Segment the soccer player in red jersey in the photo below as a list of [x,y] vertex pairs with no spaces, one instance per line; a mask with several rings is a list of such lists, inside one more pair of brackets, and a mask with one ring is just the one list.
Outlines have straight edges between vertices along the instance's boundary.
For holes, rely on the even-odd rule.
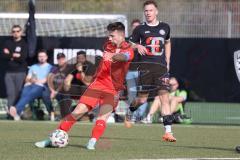
[[[57,129],[64,130],[62,131],[68,132],[78,119],[82,117],[85,113],[91,110],[98,105],[100,106],[100,110],[93,128],[91,138],[88,143],[86,147],[91,150],[95,150],[95,144],[103,134],[105,130],[106,126],[106,121],[117,106],[119,99],[119,91],[123,89],[124,87],[123,83],[129,66],[130,61],[133,59],[134,55],[133,49],[132,49],[130,44],[125,41],[125,29],[124,25],[120,22],[116,22],[108,25],[107,29],[109,33],[109,39],[104,45],[103,59],[100,63],[96,73],[93,81],[86,90],[81,97],[77,106],[72,113],[71,113],[64,118],[63,119]],[[39,148],[43,148],[51,145],[51,141],[48,139],[38,142],[34,144]]]

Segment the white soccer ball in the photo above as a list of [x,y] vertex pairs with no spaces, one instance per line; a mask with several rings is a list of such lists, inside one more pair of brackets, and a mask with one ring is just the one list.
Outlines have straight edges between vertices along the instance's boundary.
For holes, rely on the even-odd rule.
[[57,147],[60,148],[65,147],[68,143],[69,139],[68,135],[65,131],[58,129],[56,130],[50,134],[49,139],[50,137],[51,142],[53,147]]

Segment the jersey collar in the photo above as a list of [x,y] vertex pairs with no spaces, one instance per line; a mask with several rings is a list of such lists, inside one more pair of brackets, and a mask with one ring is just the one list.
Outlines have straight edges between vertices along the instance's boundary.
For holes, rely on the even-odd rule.
[[161,21],[157,21],[157,23],[153,25],[146,22],[145,21],[146,25],[151,26],[158,26],[160,22]]

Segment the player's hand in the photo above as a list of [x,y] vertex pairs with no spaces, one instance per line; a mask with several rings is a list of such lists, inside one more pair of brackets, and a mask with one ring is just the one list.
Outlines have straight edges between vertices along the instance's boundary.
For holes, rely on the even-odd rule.
[[146,55],[147,54],[147,50],[146,47],[143,46],[138,44],[136,48],[137,48],[139,54],[142,55]]
[[77,64],[77,66],[76,66],[78,71],[81,72],[83,71],[83,67],[82,64]]
[[6,48],[3,49],[4,54],[10,54],[10,51]]
[[12,57],[15,58],[19,58],[21,55],[18,53],[13,53]]

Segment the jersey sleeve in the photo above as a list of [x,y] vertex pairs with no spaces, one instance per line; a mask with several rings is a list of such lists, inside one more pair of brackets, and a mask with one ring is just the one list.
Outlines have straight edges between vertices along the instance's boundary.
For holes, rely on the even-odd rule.
[[139,26],[135,28],[132,34],[129,39],[129,42],[134,43],[140,43],[141,36],[140,35],[140,27]]
[[126,52],[122,53],[126,56],[128,62],[132,61],[134,57],[134,52],[132,48],[129,48]]

